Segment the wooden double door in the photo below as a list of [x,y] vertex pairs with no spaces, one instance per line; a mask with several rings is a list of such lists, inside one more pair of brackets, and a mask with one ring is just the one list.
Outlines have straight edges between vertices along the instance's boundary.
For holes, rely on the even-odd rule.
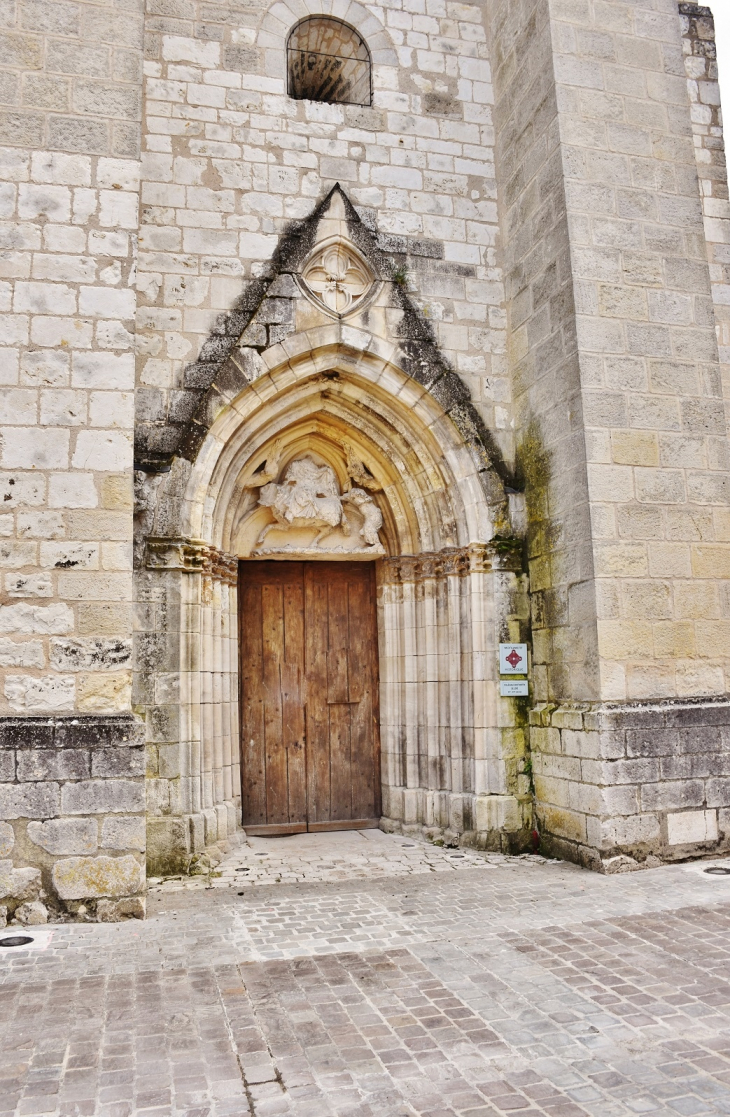
[[377,644],[374,565],[367,562],[319,562],[249,561],[239,564],[239,631],[241,699],[242,822],[250,834],[279,834],[377,826],[380,814]]

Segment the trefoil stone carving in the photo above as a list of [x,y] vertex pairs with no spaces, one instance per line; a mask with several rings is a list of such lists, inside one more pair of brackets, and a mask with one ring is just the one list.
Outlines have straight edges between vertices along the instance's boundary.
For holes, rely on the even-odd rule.
[[341,237],[332,237],[316,246],[303,266],[300,278],[300,286],[307,297],[319,308],[331,316],[341,318],[361,310],[376,292],[376,278],[364,257],[352,243]]

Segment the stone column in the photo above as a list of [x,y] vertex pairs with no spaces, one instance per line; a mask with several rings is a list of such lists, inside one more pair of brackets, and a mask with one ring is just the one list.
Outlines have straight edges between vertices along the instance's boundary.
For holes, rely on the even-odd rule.
[[148,819],[148,864],[152,872],[188,871],[206,847],[232,839],[240,825],[240,771],[238,762],[237,671],[237,560],[197,540],[150,538],[146,546],[146,568],[138,574],[140,630],[138,634],[135,701],[147,725]]
[[519,639],[527,618],[525,588],[513,567],[515,554],[501,554],[493,544],[475,544],[469,547],[384,560],[380,576],[381,691],[382,761],[385,826],[485,848],[523,849],[532,819],[528,780],[521,774],[525,735],[516,703],[499,697],[497,645],[500,639]]

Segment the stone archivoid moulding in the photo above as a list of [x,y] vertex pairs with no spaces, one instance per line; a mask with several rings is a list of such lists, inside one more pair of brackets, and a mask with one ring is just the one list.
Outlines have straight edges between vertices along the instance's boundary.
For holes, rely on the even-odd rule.
[[304,263],[298,280],[301,290],[312,303],[327,314],[339,319],[360,311],[372,300],[380,286],[365,258],[351,242],[342,237],[332,237],[318,244]]

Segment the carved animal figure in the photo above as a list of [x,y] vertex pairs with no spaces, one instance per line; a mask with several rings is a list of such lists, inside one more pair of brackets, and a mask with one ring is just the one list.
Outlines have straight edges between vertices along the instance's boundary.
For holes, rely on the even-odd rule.
[[349,478],[362,488],[371,491],[382,491],[382,486],[372,474],[362,461],[355,457],[352,447],[343,443],[346,457],[346,464]]
[[368,493],[359,488],[354,488],[342,496],[342,501],[351,503],[357,508],[364,520],[359,534],[367,546],[376,546],[380,543],[378,532],[383,523],[383,516],[381,510]]
[[244,488],[260,488],[269,482],[273,481],[277,475],[279,470],[279,464],[283,449],[283,441],[280,439],[276,439],[265,460],[261,464],[258,469],[243,485]]

